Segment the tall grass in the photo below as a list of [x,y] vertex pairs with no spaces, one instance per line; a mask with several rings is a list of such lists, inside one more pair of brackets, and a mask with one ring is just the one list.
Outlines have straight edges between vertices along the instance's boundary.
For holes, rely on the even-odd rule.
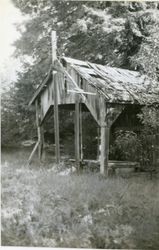
[[39,167],[35,165],[27,169],[23,167],[25,155],[18,157],[7,155],[2,155],[8,157],[2,161],[2,245],[17,246],[71,247],[86,248],[120,248],[135,249],[139,248],[146,249],[159,249],[159,183],[157,179],[150,180],[149,177],[140,176],[127,179],[120,178],[104,179],[97,174],[88,173],[79,175],[73,174],[65,176],[61,176],[55,172],[56,166],[49,169],[48,166]]

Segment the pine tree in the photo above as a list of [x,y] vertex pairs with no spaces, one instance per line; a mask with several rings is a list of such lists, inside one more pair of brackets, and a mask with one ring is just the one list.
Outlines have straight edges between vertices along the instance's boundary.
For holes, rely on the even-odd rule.
[[[21,37],[15,42],[16,51],[15,56],[23,58],[23,71],[19,73],[17,82],[15,83],[14,100],[16,104],[16,112],[21,114],[21,125],[26,128],[30,123],[27,118],[30,118],[33,125],[33,113],[28,110],[28,103],[36,88],[43,80],[46,76],[51,63],[51,31],[56,29],[58,36],[58,54],[98,63],[135,70],[139,70],[150,75],[155,81],[159,76],[159,71],[158,67],[159,63],[159,45],[158,41],[159,23],[159,4],[156,2],[118,2],[96,1],[72,1],[32,0],[27,1],[23,0],[13,0],[15,5],[22,13],[28,17],[24,23],[17,27],[21,33]],[[23,121],[28,121],[24,126]],[[24,129],[23,131],[27,131],[29,137],[29,131]]]

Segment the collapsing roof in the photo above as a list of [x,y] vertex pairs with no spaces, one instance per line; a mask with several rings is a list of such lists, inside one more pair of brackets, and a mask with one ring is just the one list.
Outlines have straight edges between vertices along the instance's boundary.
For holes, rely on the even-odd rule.
[[[159,103],[159,84],[152,82],[147,76],[143,75],[136,71],[132,71],[124,69],[106,66],[87,62],[66,57],[62,57],[61,61],[62,61],[64,65],[69,65],[84,79],[98,92],[105,98],[107,103],[122,103],[143,104],[141,105],[148,104]],[[39,86],[30,102],[31,105],[40,94],[46,86],[50,80],[51,76],[51,69],[45,81]]]

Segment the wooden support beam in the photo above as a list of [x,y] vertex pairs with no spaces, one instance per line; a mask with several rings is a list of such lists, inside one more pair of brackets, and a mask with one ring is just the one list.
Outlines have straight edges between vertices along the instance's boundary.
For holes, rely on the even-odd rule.
[[[53,86],[54,90],[53,94],[54,102],[54,123],[55,141],[55,145],[56,163],[59,164],[60,162],[60,148],[59,131],[59,117],[58,106],[58,102],[57,83],[57,71],[55,70],[53,70]],[[55,66],[57,59],[57,42],[56,31],[52,31],[52,61],[53,67]]]
[[[82,133],[82,105],[81,101],[82,97],[77,94],[76,96],[75,105],[75,152],[76,166],[78,171],[80,168],[81,161],[83,160],[83,150]],[[81,86],[81,79],[75,72],[73,78],[74,79],[75,79],[80,89]]]
[[42,161],[45,160],[45,145],[44,132],[43,124],[40,124],[40,129],[41,127],[40,131],[41,135],[41,144],[42,142],[41,149],[41,159]]
[[80,122],[79,120],[80,132],[80,160],[82,161],[84,156],[83,153],[83,138],[82,123],[82,103],[80,103],[79,112],[79,114],[80,118],[79,116]]
[[109,134],[110,130],[109,127],[105,126],[102,126],[100,129],[101,136],[100,141],[101,141],[100,148],[100,172],[101,174],[106,176],[107,178],[108,174],[108,168],[109,152]]
[[78,95],[77,94],[75,105],[75,153],[76,165],[78,172],[80,168],[80,104]]
[[125,107],[124,105],[120,105],[112,106],[106,103],[104,99],[104,98],[101,97],[100,100],[100,143],[99,147],[100,169],[100,173],[103,175],[108,176],[108,170],[109,152],[109,147],[110,133],[110,129],[112,125],[124,109]]
[[52,31],[51,37],[52,41],[52,62],[54,68],[57,58],[57,40],[56,31]]
[[100,155],[100,128],[98,125],[97,130],[97,161],[99,161]]
[[107,104],[106,111],[106,118],[108,126],[111,127],[115,121],[116,121],[119,116],[123,111],[125,109],[125,105],[117,105],[117,104],[112,106],[111,104]]
[[37,99],[35,103],[36,109],[36,123],[37,127],[38,141],[39,141],[38,146],[38,155],[40,162],[42,159],[43,152],[44,142],[43,129],[41,125],[40,127],[40,122],[39,118],[40,120],[39,113],[39,106],[38,101]]
[[55,141],[55,147],[56,163],[59,164],[60,162],[60,144],[59,127],[59,114],[58,105],[57,88],[57,82],[56,73],[53,72],[53,76],[54,92],[54,125]]
[[39,145],[39,141],[38,140],[34,147],[30,155],[28,160],[27,161],[25,165],[25,167],[28,167],[29,166],[36,151]]
[[108,169],[109,151],[109,140],[110,128],[108,124],[107,115],[107,109],[105,100],[101,96],[100,101],[100,147],[100,173],[105,176],[108,177]]

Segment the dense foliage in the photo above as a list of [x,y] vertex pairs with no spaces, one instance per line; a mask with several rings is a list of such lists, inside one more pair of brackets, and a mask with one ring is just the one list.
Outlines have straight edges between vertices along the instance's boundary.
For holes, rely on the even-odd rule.
[[[70,1],[32,0],[27,1],[23,0],[13,0],[14,5],[19,8],[23,15],[29,16],[22,25],[16,26],[22,35],[15,43],[16,50],[15,56],[20,57],[23,62],[23,71],[18,74],[18,78],[14,85],[14,95],[11,89],[12,98],[5,96],[5,105],[2,98],[2,130],[4,130],[2,143],[7,142],[6,137],[14,138],[14,140],[25,138],[30,138],[36,135],[32,128],[34,123],[34,111],[28,109],[28,103],[36,87],[42,82],[48,71],[51,60],[51,31],[56,29],[58,36],[58,54],[62,56],[63,52],[67,56],[103,64],[137,70],[148,74],[154,80],[158,79],[159,51],[158,35],[159,23],[159,6],[157,2],[124,2],[90,1]],[[12,122],[8,122],[8,129],[6,132],[6,117],[8,117],[7,112],[9,112]],[[71,119],[65,119],[69,124]],[[14,124],[16,120],[18,126]]]
[[130,160],[140,162],[141,166],[145,168],[153,170],[158,166],[159,162],[158,150],[159,144],[159,108],[158,106],[148,107],[145,106],[137,116],[138,116],[142,125],[140,131],[131,131],[117,130],[114,143],[111,147],[111,152],[112,156],[118,160]]

